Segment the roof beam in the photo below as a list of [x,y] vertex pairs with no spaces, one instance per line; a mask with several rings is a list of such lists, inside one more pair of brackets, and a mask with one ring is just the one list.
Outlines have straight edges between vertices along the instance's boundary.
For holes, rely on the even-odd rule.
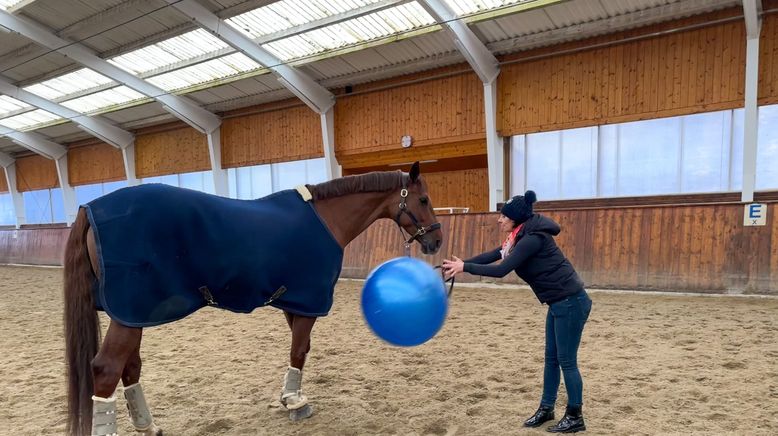
[[252,39],[241,33],[199,4],[193,0],[165,0],[171,5],[199,25],[239,51],[277,74],[280,82],[318,114],[323,114],[335,104],[335,96],[307,75],[288,65],[255,43]]
[[15,160],[12,156],[8,154],[1,151],[0,152],[0,167],[5,168],[9,167],[10,165],[14,164]]
[[419,0],[418,3],[440,24],[450,33],[458,49],[466,59],[484,84],[493,82],[499,74],[498,60],[470,29],[443,0]]
[[747,38],[749,39],[758,37],[760,32],[761,22],[760,14],[762,10],[761,0],[742,0],[744,15],[746,26]]
[[110,123],[104,119],[99,117],[91,117],[83,114],[59,104],[46,99],[17,87],[0,78],[0,93],[5,94],[16,99],[64,118],[69,119],[81,128],[94,136],[120,149],[122,149],[133,143],[134,139],[133,134]]
[[160,102],[166,110],[203,133],[210,133],[220,126],[220,119],[214,114],[200,107],[188,99],[171,94],[105,61],[80,44],[67,41],[55,35],[50,29],[24,17],[15,16],[4,11],[0,11],[0,25],[5,27],[26,37],[33,41],[67,56],[79,63],[147,96]]
[[21,146],[49,159],[56,160],[67,154],[67,149],[60,144],[52,141],[37,133],[31,132],[21,132],[5,128],[0,128],[0,135],[5,136]]

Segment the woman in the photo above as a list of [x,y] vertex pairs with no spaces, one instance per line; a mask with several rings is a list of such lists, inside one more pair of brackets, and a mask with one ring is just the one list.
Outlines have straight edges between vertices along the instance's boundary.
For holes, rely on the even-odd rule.
[[[533,203],[537,200],[534,191],[527,191],[524,196],[515,196],[503,206],[498,222],[502,231],[508,234],[502,246],[464,261],[456,257],[443,261],[443,268],[447,278],[463,272],[490,277],[502,277],[513,271],[530,286],[539,300],[550,307],[546,318],[545,363],[542,399],[538,411],[523,423],[527,427],[537,427],[547,421],[554,419],[554,410],[560,379],[560,367],[563,373],[568,396],[568,405],[564,416],[556,425],[549,427],[548,431],[556,433],[568,433],[586,430],[582,412],[582,379],[577,366],[577,353],[584,325],[590,313],[592,303],[585,290],[583,283],[552,237],[560,233],[560,226],[551,219],[533,212]],[[501,259],[499,263],[490,265]]]

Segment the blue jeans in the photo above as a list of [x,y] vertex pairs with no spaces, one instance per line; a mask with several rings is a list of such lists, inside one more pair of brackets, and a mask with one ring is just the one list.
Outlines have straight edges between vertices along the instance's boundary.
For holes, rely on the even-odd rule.
[[583,329],[591,310],[592,302],[586,292],[583,290],[558,302],[550,304],[546,320],[546,337],[543,393],[541,401],[541,406],[554,407],[560,382],[560,367],[563,373],[568,396],[568,406],[581,406],[583,402],[582,398],[583,384],[581,376],[577,366],[577,353]]

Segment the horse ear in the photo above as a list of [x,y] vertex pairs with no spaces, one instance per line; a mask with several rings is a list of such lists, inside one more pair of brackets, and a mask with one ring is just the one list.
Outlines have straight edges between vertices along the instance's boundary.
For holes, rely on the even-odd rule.
[[411,182],[415,183],[417,181],[420,174],[420,166],[418,161],[416,161],[412,166],[409,173]]

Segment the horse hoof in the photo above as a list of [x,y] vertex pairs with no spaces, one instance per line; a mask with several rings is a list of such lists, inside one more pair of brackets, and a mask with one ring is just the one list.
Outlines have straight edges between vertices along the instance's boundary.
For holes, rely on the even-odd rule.
[[312,407],[308,404],[298,409],[290,410],[289,417],[291,421],[296,422],[305,419],[309,418],[313,413]]

